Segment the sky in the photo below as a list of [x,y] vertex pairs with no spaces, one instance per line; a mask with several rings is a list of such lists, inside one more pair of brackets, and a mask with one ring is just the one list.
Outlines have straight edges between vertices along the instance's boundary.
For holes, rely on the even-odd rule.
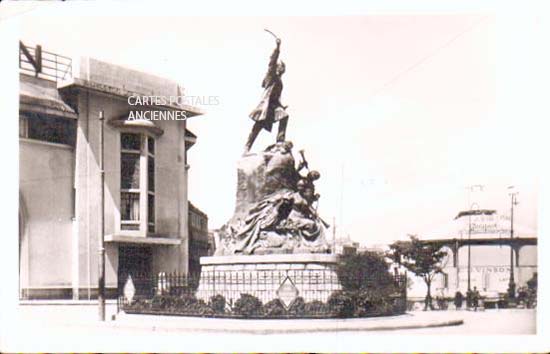
[[[189,190],[190,200],[209,215],[209,228],[218,228],[232,216],[236,191],[236,165],[253,122],[247,117],[262,95],[261,84],[275,40],[262,29],[268,28],[282,38],[281,57],[286,63],[282,100],[290,115],[286,138],[293,141],[296,152],[303,148],[311,168],[318,170],[322,176],[316,185],[321,197],[318,210],[321,216],[335,226],[337,237],[348,236],[366,245],[388,243],[411,234],[426,235],[452,220],[460,210],[468,209],[474,203],[481,208],[495,209],[504,214],[509,212],[508,186],[514,185],[519,194],[515,217],[518,223],[537,230],[537,196],[542,134],[539,113],[530,103],[529,87],[538,74],[530,62],[535,56],[533,43],[537,40],[538,21],[532,16],[501,17],[485,13],[453,14],[380,14],[361,16],[308,17],[199,17],[117,16],[101,17],[76,13],[64,17],[46,16],[50,12],[40,8],[21,15],[21,39],[28,45],[42,44],[44,50],[74,57],[87,56],[172,79],[181,83],[187,95],[204,97],[215,96],[220,104],[201,107],[207,114],[189,119],[188,126],[198,137],[197,143],[189,152],[190,173]],[[253,147],[256,151],[273,142],[276,136],[263,131]],[[484,191],[468,193],[467,185],[484,184]]]

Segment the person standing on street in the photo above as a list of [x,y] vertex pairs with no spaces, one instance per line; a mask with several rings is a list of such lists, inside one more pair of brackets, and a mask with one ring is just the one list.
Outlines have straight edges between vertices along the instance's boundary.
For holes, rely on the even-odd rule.
[[474,286],[473,292],[472,295],[472,301],[474,309],[476,312],[479,305],[480,294],[476,287]]
[[456,310],[461,310],[462,305],[463,301],[463,294],[459,291],[458,291],[455,293],[454,302]]

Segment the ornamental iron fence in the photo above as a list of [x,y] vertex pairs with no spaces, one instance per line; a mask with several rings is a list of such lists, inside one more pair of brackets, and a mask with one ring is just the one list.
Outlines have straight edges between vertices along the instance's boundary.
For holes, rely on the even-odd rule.
[[[407,279],[405,274],[376,274],[339,278],[333,270],[303,270],[254,272],[244,271],[225,271],[205,272],[201,275],[163,272],[156,274],[123,274],[118,290],[118,311],[135,314],[181,315],[188,316],[243,318],[316,318],[339,317],[362,317],[400,314],[405,312],[407,307]],[[353,290],[342,288],[341,284],[353,284]],[[326,297],[327,289],[330,296]]]

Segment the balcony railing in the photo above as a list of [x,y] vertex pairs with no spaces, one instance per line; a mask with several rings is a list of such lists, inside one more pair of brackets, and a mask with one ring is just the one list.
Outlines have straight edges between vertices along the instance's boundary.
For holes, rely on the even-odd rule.
[[41,46],[38,45],[34,48],[27,46],[22,42],[20,42],[19,59],[19,67],[21,71],[32,75],[54,81],[57,83],[72,78],[72,59],[68,57],[42,50]]

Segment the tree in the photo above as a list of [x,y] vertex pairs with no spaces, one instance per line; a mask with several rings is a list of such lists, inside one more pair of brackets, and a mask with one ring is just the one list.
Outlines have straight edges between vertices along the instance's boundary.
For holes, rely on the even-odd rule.
[[532,308],[536,307],[537,301],[538,276],[538,272],[535,272],[532,276],[530,280],[527,281],[527,306],[528,308]]
[[395,301],[395,296],[401,289],[389,269],[390,265],[382,254],[367,251],[355,254],[342,255],[336,267],[337,275],[342,287],[341,291],[333,292],[328,301],[331,311],[339,317],[349,317],[353,316],[362,317],[396,314],[405,308]]
[[435,275],[442,272],[444,265],[443,263],[447,256],[447,252],[441,250],[441,246],[423,242],[415,235],[409,235],[410,240],[406,241],[397,241],[390,245],[390,249],[388,257],[398,264],[403,266],[408,270],[424,280],[427,287],[427,292],[425,300],[425,311],[429,308],[433,310],[431,291],[431,285]]
[[354,291],[366,289],[386,287],[394,285],[394,279],[389,269],[389,265],[383,256],[374,252],[367,251],[359,253],[341,256],[337,265],[336,270],[339,279],[342,285],[343,290]]

